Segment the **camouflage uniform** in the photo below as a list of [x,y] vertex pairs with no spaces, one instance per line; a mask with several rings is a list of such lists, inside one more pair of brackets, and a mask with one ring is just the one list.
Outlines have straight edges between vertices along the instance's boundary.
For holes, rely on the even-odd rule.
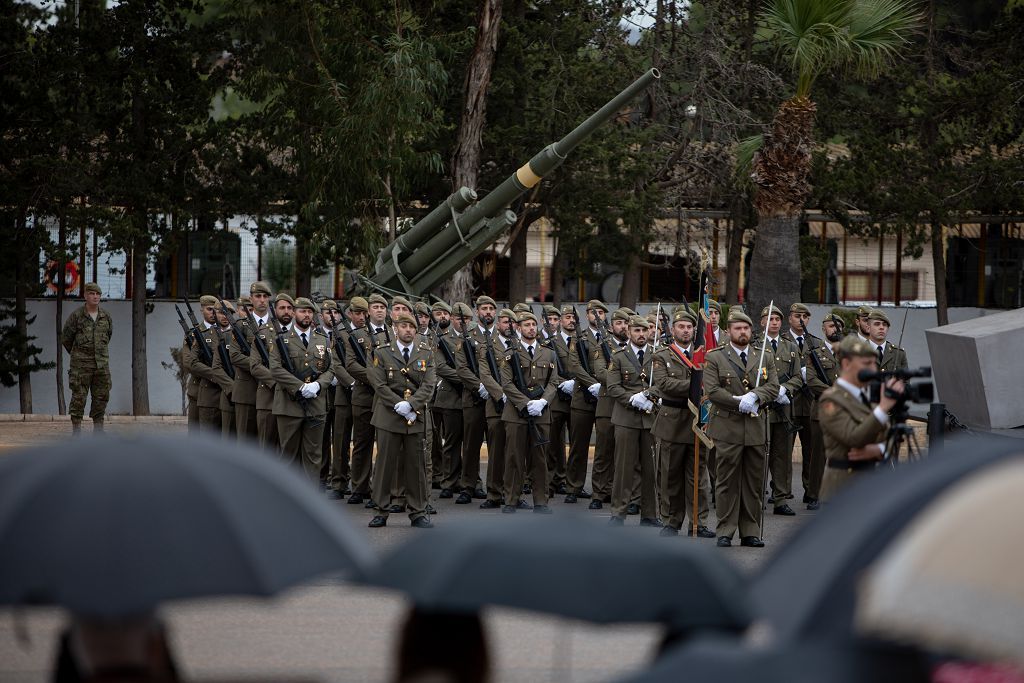
[[62,342],[65,349],[71,356],[68,374],[71,393],[70,412],[72,422],[76,430],[80,427],[87,399],[91,390],[92,400],[90,415],[96,429],[102,429],[103,422],[111,388],[108,345],[113,333],[112,317],[100,307],[95,320],[85,311],[87,307],[83,306],[71,313],[64,324]]

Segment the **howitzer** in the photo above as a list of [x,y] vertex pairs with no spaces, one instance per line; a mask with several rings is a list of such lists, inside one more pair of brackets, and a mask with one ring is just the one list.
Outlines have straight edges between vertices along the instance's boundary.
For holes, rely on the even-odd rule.
[[213,365],[213,352],[202,333],[199,323],[189,302],[187,297],[183,297],[183,302],[185,303],[189,319],[192,325],[192,331],[194,340],[199,348],[200,356],[200,360],[209,367]]
[[420,297],[437,287],[488,247],[516,221],[516,215],[506,207],[537,185],[543,177],[555,170],[580,143],[601,125],[621,112],[627,104],[661,76],[656,69],[651,69],[561,139],[547,146],[479,201],[473,189],[462,187],[380,252],[373,275],[365,281],[367,287],[388,292],[403,291],[414,297]]

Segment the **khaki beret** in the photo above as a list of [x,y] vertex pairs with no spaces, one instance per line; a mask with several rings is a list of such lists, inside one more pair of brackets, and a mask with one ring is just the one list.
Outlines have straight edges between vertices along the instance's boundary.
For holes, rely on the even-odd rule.
[[600,309],[606,313],[609,311],[607,305],[596,299],[588,301],[586,308],[588,310]]
[[239,306],[251,306],[252,304],[250,297],[242,294],[239,298],[238,303]]
[[626,307],[620,307],[620,311],[621,310],[625,311],[628,315],[632,316],[634,315],[638,315],[637,312],[630,308]]
[[381,304],[387,307],[388,304],[386,298],[382,295],[378,293],[372,293],[367,299],[368,305],[376,303]]
[[790,313],[797,313],[809,315],[811,314],[810,310],[805,304],[801,303],[793,303],[790,308]]
[[349,303],[348,309],[354,312],[368,312],[368,302],[364,297],[358,296],[353,296]]
[[409,300],[402,296],[394,296],[391,302],[391,307],[393,308],[397,305],[402,305],[409,309],[410,313],[414,308]]
[[407,323],[418,327],[418,322],[412,314],[403,311],[393,315],[392,319],[395,325],[402,323]]
[[274,299],[275,303],[282,301],[286,301],[294,307],[295,303],[294,299],[291,296],[284,292],[280,292]]
[[217,307],[219,303],[217,297],[210,295],[202,295],[199,300],[200,306],[204,308],[210,306]]
[[325,299],[321,302],[320,307],[322,311],[333,310],[339,310],[338,304],[334,300],[330,299]]
[[867,315],[868,320],[877,320],[884,321],[886,324],[891,326],[891,322],[885,313],[878,309],[873,309],[868,316]]
[[500,318],[504,317],[509,319],[514,322],[518,322],[517,316],[516,312],[508,308],[504,308],[499,311],[498,316]]
[[433,303],[431,307],[431,311],[442,311],[451,314],[453,308],[443,301],[438,301]]
[[414,310],[417,315],[429,315],[431,308],[424,302],[420,301],[415,303]]
[[521,325],[521,323],[527,320],[531,320],[535,322],[538,322],[537,316],[531,311],[525,311],[518,314],[518,321]]
[[[782,311],[775,305],[771,306],[772,314],[776,314],[780,316],[780,318],[783,317]],[[765,306],[762,310],[760,316],[762,319],[768,316],[769,312],[769,307]]]
[[90,282],[85,284],[84,289],[85,292],[93,292],[102,295],[102,291],[100,287],[96,282]]
[[708,303],[709,309],[713,309],[717,311],[721,314],[722,310],[721,305],[715,300],[709,298]]
[[826,323],[831,322],[837,326],[841,332],[845,327],[845,322],[841,317],[834,313],[831,313],[825,317],[822,322],[822,328]]
[[848,335],[840,342],[837,355],[841,358],[849,358],[859,356],[877,358],[877,353],[874,347],[867,342],[862,340],[856,335]]
[[560,311],[561,315],[574,315],[576,311],[574,306],[566,304],[562,306]]
[[733,306],[730,309],[727,323],[741,322],[753,326],[752,320],[751,320],[740,307]]
[[498,307],[494,300],[490,297],[485,295],[481,295],[476,300],[475,305],[478,309],[481,305],[490,304],[491,306]]
[[545,318],[552,315],[559,316],[560,314],[559,309],[551,305],[545,305],[543,308]]
[[269,284],[263,281],[256,281],[250,284],[250,294],[265,294],[269,296],[273,294],[269,285]]
[[628,309],[624,308],[619,308],[612,312],[611,320],[622,320],[628,323],[630,319],[630,316],[634,314]]
[[[222,300],[225,307],[232,312],[236,312],[236,308],[234,304],[231,300]],[[217,310],[220,311],[221,309],[219,300],[216,305]]]
[[862,305],[857,308],[856,316],[861,318],[865,318],[869,316],[872,310],[871,306]]
[[511,309],[518,313],[527,312],[532,312],[532,307],[525,303],[516,303]]
[[673,315],[672,322],[688,321],[695,325],[697,324],[697,318],[692,312],[684,308],[677,308]]
[[295,299],[294,308],[299,309],[305,309],[316,310],[316,307],[312,300],[306,297],[299,297]]
[[629,316],[629,327],[643,327],[646,331],[650,326],[649,321],[644,317],[637,315]]
[[460,318],[465,318],[469,321],[473,316],[473,312],[467,304],[463,302],[457,302],[453,307],[453,315]]

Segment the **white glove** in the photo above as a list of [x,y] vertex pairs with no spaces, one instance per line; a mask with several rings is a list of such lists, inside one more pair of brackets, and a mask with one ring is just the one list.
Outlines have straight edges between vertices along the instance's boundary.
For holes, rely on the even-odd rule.
[[546,407],[547,403],[545,399],[537,399],[528,401],[527,406],[527,411],[530,416],[537,417],[541,416],[545,407]]
[[570,379],[564,381],[558,385],[559,390],[567,394],[572,394],[574,390],[575,386],[575,379]]
[[753,413],[757,409],[758,397],[753,392],[749,392],[741,397],[739,407],[740,412],[749,413]]
[[405,417],[408,423],[414,423],[418,416],[414,411],[410,411],[408,414],[404,414],[403,417]]
[[503,405],[507,402],[507,396],[503,394],[500,399]]
[[310,399],[316,397],[320,390],[320,386],[318,382],[304,383],[300,390],[300,393],[303,398]]
[[331,385],[332,387],[336,387],[337,386],[339,382],[337,377],[333,377],[335,378],[332,378]]
[[480,382],[478,389],[478,393],[481,398],[485,400],[489,398],[489,394],[485,386]]
[[642,405],[646,402],[650,403],[649,402],[646,396],[641,392],[639,392],[632,395],[629,399],[629,403],[635,408],[640,409],[644,409]]
[[791,402],[787,390],[785,386],[780,386],[780,392],[776,402],[782,405],[789,405]]
[[411,404],[407,401],[404,400],[395,404],[394,409],[399,414],[408,418],[410,413],[415,414],[412,409]]
[[594,383],[588,387],[588,391],[592,394],[593,397],[597,398],[601,389],[601,383]]
[[806,365],[805,367],[801,367],[800,372],[801,370],[801,376],[804,381],[806,381],[807,369]]

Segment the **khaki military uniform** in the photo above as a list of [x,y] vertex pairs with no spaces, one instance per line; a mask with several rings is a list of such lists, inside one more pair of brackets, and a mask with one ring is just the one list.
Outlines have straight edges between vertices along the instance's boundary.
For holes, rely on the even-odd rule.
[[[433,354],[428,344],[422,342],[412,345],[407,363],[397,341],[393,340],[390,344],[376,349],[366,373],[375,396],[371,422],[376,430],[378,449],[377,463],[373,473],[372,494],[379,515],[386,518],[392,501],[392,494],[395,489],[402,491],[409,516],[412,520],[425,516],[428,492],[425,433],[428,428],[424,417],[429,408],[429,400],[434,390],[436,379]],[[395,412],[394,406],[401,401],[408,401],[418,417],[410,426],[406,418]]]
[[492,357],[498,373],[496,377],[487,358],[487,347],[484,343],[478,347],[478,358],[481,371],[481,380],[490,395],[486,407],[488,458],[486,481],[487,500],[494,504],[500,504],[504,501],[506,460],[506,428],[502,416],[504,409],[504,403],[500,398],[505,394],[501,382],[501,364],[516,344],[513,340],[494,335],[491,340]]
[[615,432],[611,421],[615,400],[607,394],[607,373],[613,350],[617,349],[619,344],[609,333],[610,338],[604,340],[604,349],[599,345],[593,350],[592,365],[594,375],[601,386],[595,412],[595,427],[596,431],[595,450],[592,473],[593,497],[598,500],[611,501],[614,474]]
[[[251,373],[251,359],[243,353],[236,339],[231,341],[236,342],[229,345],[229,355],[235,374],[231,395],[231,399],[234,405],[235,431],[240,439],[256,440],[258,436],[256,405],[256,399],[258,383]],[[237,324],[253,355],[259,354],[252,348],[253,340],[256,331],[251,319],[242,316]]]
[[181,349],[181,365],[186,374],[187,418],[187,430],[190,435],[198,432],[199,427],[197,402],[201,378],[190,371],[191,366],[195,361],[195,352],[192,347],[192,335],[188,334],[184,339]]
[[[655,352],[653,365],[654,387],[662,400],[651,430],[660,464],[659,493],[668,508],[663,520],[667,526],[679,530],[688,516],[692,527],[694,487],[695,436],[692,430],[694,418],[688,404],[692,370],[670,345]],[[705,528],[708,524],[710,500],[710,486],[706,453],[701,451],[698,466],[698,525]],[[692,353],[692,347],[686,350]],[[684,358],[690,359],[684,352]]]
[[536,446],[526,416],[526,407],[530,398],[515,384],[511,363],[513,354],[517,354],[524,381],[527,383],[526,390],[547,401],[547,405],[540,416],[532,418],[543,438],[548,436],[551,418],[550,406],[556,398],[558,373],[553,351],[542,346],[535,340],[533,358],[529,355],[525,343],[519,343],[503,357],[500,368],[502,390],[507,399],[501,416],[505,424],[505,449],[504,496],[506,505],[516,505],[520,498],[529,463],[533,481],[532,494],[535,505],[547,505],[549,497],[547,487],[541,484],[547,481],[546,446]]
[[795,343],[781,336],[773,340],[768,340],[768,349],[774,356],[777,375],[781,386],[785,386],[791,404],[772,407],[768,410],[770,436],[769,469],[771,477],[771,491],[776,506],[781,506],[789,499],[793,498],[792,491],[793,450],[794,438],[787,427],[786,416],[793,420],[794,404],[798,402],[806,403],[809,399],[803,392],[805,383],[802,377],[803,357]]
[[347,361],[352,352],[349,340],[351,331],[346,321],[334,330],[333,344],[335,376],[338,382],[334,392],[334,415],[330,462],[327,474],[328,487],[336,492],[343,493],[350,490],[351,473],[350,468],[350,457],[353,427],[353,419],[352,396],[355,379],[347,369]]
[[[792,437],[794,447],[798,437],[801,445],[803,465],[801,475],[803,488],[806,492],[810,487],[810,469],[806,463],[815,463],[823,460],[823,454],[816,450],[810,415],[813,400],[802,393],[792,397],[791,410],[792,421],[800,428]],[[813,350],[824,344],[823,340],[809,333],[805,335],[796,334],[793,330],[784,331],[781,336],[796,345],[800,356],[801,366],[804,366]],[[776,503],[781,504],[777,498]]]
[[822,498],[827,500],[834,496],[856,472],[871,471],[878,465],[875,461],[850,461],[848,457],[849,449],[885,442],[887,429],[873,413],[873,408],[841,386],[835,385],[821,394],[819,418],[823,434],[827,463],[822,486]]
[[257,327],[253,341],[253,351],[249,359],[249,370],[257,384],[255,410],[256,408],[257,434],[258,442],[263,448],[279,449],[280,443],[277,431],[277,421],[273,413],[273,404],[276,391],[276,383],[268,365],[264,365],[262,357],[257,349],[257,337],[267,350],[268,362],[272,347],[276,344],[276,333],[269,321]]
[[[879,365],[879,370],[890,371],[908,368],[908,358],[905,350],[900,347],[894,345],[890,342],[886,341],[883,346],[883,353]],[[868,341],[873,350],[879,346],[872,341]]]
[[198,416],[201,431],[221,433],[222,429],[221,408],[221,392],[226,391],[230,394],[233,382],[220,364],[218,348],[220,344],[221,334],[217,328],[211,327],[201,332],[204,340],[211,351],[213,356],[210,366],[204,362],[197,343],[191,361],[190,373],[200,378],[197,400]]
[[305,383],[285,368],[277,344],[271,346],[270,359],[270,369],[276,384],[273,408],[273,413],[276,418],[282,454],[286,461],[300,464],[308,478],[315,483],[319,481],[322,458],[322,443],[323,423],[327,410],[327,396],[334,376],[331,353],[326,337],[311,328],[308,332],[308,347],[304,345],[294,324],[282,341],[296,372],[302,374],[313,370],[316,383],[321,387],[316,396],[309,399],[301,399],[297,394]]
[[[651,431],[654,423],[656,407],[649,413],[637,410],[628,402],[632,395],[647,390],[652,371],[654,353],[649,345],[634,353],[631,344],[614,352],[605,374],[607,385],[607,394],[613,401],[611,423],[615,431],[614,444],[614,474],[612,488],[611,512],[613,517],[625,518],[629,504],[633,500],[635,473],[639,467],[641,480],[640,493],[641,515],[643,519],[658,519],[658,509],[655,493],[656,468]],[[652,393],[651,400],[656,403],[657,395]],[[638,356],[643,353],[642,361]]]
[[214,357],[213,368],[215,372],[222,371],[228,378],[229,384],[222,387],[219,400],[220,424],[221,435],[225,438],[232,438],[235,433],[235,415],[233,399],[234,384],[236,376],[235,368],[230,358],[233,347],[237,346],[232,330],[228,327],[219,329],[220,341]]
[[90,415],[95,427],[102,429],[111,389],[111,378],[109,364],[109,344],[113,330],[112,318],[102,307],[98,307],[95,321],[88,313],[84,305],[69,315],[62,329],[62,345],[70,355],[70,362],[68,371],[69,385],[72,395],[69,410],[72,421],[80,425],[84,415],[85,405],[91,392],[92,396]]
[[[580,495],[585,489],[591,437],[595,426],[598,399],[589,392],[588,388],[599,381],[595,375],[594,364],[597,356],[601,354],[599,343],[592,330],[588,330],[575,339],[570,347],[569,362],[576,384],[570,406],[570,445],[566,468],[567,488],[570,494]],[[586,363],[580,361],[581,353],[586,359]]]
[[[549,480],[547,484],[550,496],[566,486],[566,442],[570,428],[571,406],[572,395],[559,390],[556,394],[556,399],[551,407],[552,417],[549,437],[551,441],[548,451],[548,470]],[[568,344],[560,331],[545,340],[545,345],[555,352],[567,376],[559,376],[555,382],[559,384],[573,377],[570,366]]]
[[814,363],[810,355],[807,356],[806,363],[807,384],[816,399],[813,403],[811,412],[812,436],[816,444],[812,452],[817,456],[812,460],[804,459],[803,467],[808,473],[805,496],[815,501],[820,498],[822,480],[825,468],[825,450],[823,434],[820,425],[820,398],[824,391],[833,385],[838,377],[840,368],[839,363],[827,341],[815,349],[813,353],[818,360],[825,374],[827,383],[818,376]]
[[351,458],[351,485],[353,497],[357,500],[370,497],[371,476],[373,464],[373,451],[375,435],[372,419],[374,400],[374,393],[368,377],[368,367],[371,363],[375,346],[387,344],[386,328],[382,328],[380,332],[371,331],[368,327],[362,327],[353,331],[350,336],[363,349],[363,353],[368,365],[364,366],[358,361],[354,352],[348,355],[346,368],[355,381],[351,399],[353,427],[352,436],[353,444]]
[[[717,453],[716,511],[718,520],[716,532],[717,536],[731,538],[738,529],[741,537],[758,536],[762,513],[766,455],[767,421],[765,414],[768,403],[777,399],[779,388],[775,362],[770,351],[765,351],[761,379],[758,383],[758,364],[762,349],[748,345],[746,363],[729,344],[707,353],[703,377],[705,393],[712,403],[707,433],[715,442]],[[741,396],[752,390],[758,397],[759,415],[755,417],[738,411],[736,396]]]
[[[462,338],[451,328],[440,338],[435,360],[436,373],[438,378],[433,404],[440,414],[442,442],[441,451],[441,465],[437,475],[440,488],[446,491],[445,496],[458,487],[462,471],[463,413],[463,386],[458,371],[462,349]],[[442,340],[450,353],[452,365],[439,347]]]
[[[469,367],[465,347],[467,342],[463,340],[461,352],[455,355],[458,363],[457,371],[462,384],[463,412],[462,469],[459,488],[472,494],[482,487],[480,476],[480,466],[481,452],[486,429],[486,401],[479,396],[480,377],[473,373]],[[485,335],[479,326],[475,326],[469,332],[471,352],[476,358],[477,348],[486,342],[488,337],[493,335]]]

